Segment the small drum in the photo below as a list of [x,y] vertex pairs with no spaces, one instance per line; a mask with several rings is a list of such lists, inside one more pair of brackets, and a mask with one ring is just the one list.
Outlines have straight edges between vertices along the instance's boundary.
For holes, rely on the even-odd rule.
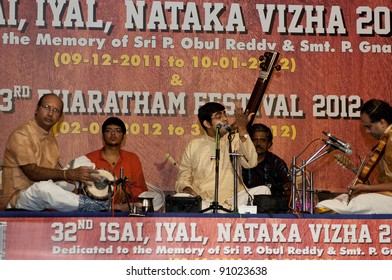
[[[97,182],[91,182],[87,185],[83,184],[82,188],[84,193],[89,197],[93,199],[100,200],[106,200],[108,199],[110,181],[114,181],[115,179],[113,175],[108,171],[104,169],[96,169],[99,173],[98,177],[99,176],[100,180]],[[110,186],[111,188],[111,193],[113,190],[113,186]]]

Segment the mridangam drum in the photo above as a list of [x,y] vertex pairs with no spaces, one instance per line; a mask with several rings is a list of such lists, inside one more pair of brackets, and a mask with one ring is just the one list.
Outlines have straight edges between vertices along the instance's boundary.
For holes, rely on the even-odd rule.
[[93,199],[100,200],[106,200],[108,199],[109,191],[109,186],[111,187],[110,191],[112,192],[113,191],[113,187],[110,183],[110,182],[115,180],[114,176],[108,171],[104,169],[98,169],[96,170],[99,172],[99,176],[98,174],[100,180],[97,182],[91,182],[87,185],[83,184],[82,188],[84,193],[88,196]]

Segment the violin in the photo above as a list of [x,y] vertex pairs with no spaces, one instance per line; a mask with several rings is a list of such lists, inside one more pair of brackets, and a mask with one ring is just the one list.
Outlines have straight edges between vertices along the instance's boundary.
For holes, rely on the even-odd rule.
[[[357,175],[355,179],[352,184],[352,186],[359,184],[363,184],[368,181],[369,177],[381,159],[385,151],[386,145],[388,138],[385,134],[384,136],[382,136],[377,145],[372,149],[372,153],[367,161],[364,160],[361,165],[357,173]],[[347,206],[353,197],[352,192],[354,191],[351,189],[348,194],[348,195]]]

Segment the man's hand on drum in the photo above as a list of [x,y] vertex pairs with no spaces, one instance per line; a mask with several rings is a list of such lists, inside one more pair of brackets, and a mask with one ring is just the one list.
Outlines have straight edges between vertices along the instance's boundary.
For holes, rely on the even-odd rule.
[[84,184],[86,184],[99,181],[100,177],[99,176],[99,171],[94,169],[91,167],[82,166],[75,169],[71,169],[67,170],[66,177],[67,175],[67,180],[73,182],[80,182]]

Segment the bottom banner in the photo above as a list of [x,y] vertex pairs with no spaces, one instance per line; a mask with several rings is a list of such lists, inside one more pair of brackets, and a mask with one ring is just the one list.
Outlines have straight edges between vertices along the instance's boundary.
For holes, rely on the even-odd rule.
[[199,261],[177,261],[159,260],[139,261],[135,260],[131,262],[127,261],[6,261],[0,262],[0,274],[5,275],[11,275],[16,279],[31,279],[50,280],[54,278],[59,279],[92,279],[96,280],[117,279],[157,279],[192,279],[202,280],[213,279],[272,279],[276,280],[283,279],[321,280],[340,279],[346,279],[367,280],[391,271],[389,261],[311,261],[269,260],[261,261],[249,260],[235,261],[231,260]]
[[0,259],[7,260],[155,260],[318,260],[387,260],[392,258],[391,232],[392,221],[388,219],[310,219],[256,218],[197,217],[41,217],[0,218]]

